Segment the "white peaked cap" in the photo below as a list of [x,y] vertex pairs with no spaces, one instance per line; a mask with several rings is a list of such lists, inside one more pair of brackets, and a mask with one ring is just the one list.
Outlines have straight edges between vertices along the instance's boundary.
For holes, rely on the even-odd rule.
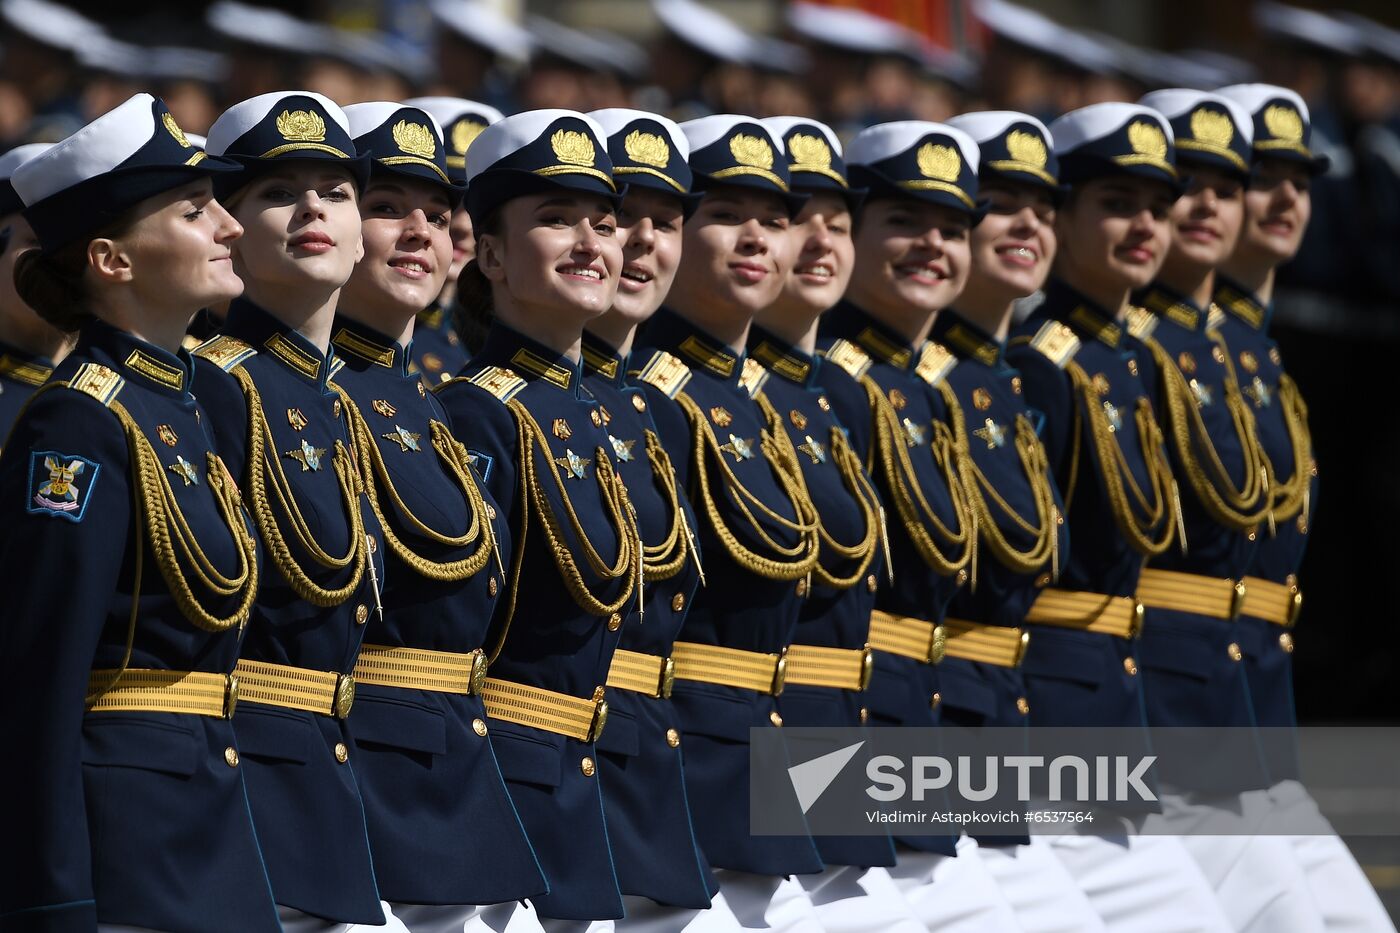
[[1175,140],[1169,120],[1159,112],[1143,105],[1117,102],[1106,102],[1091,105],[1072,111],[1059,117],[1050,124],[1049,131],[1054,134],[1056,155],[1067,154],[1118,129],[1134,117],[1148,117],[1162,128],[1168,142],[1174,144]]
[[1218,88],[1214,93],[1218,96],[1235,102],[1244,108],[1251,115],[1270,100],[1284,99],[1291,103],[1305,122],[1311,123],[1309,111],[1301,96],[1291,89],[1275,85],[1260,83],[1246,83]]
[[442,96],[413,97],[403,101],[404,105],[416,107],[432,115],[438,122],[440,126],[448,126],[464,114],[471,113],[484,117],[488,125],[498,122],[504,118],[504,114],[496,108],[486,104],[462,98]]
[[[736,125],[746,123],[763,126],[763,121],[756,117],[736,114],[716,114],[680,123],[680,127],[688,140],[692,152],[700,150],[722,138]],[[779,152],[784,152],[784,146],[780,137],[772,140]]]
[[760,47],[755,38],[727,17],[694,0],[652,0],[653,11],[666,29],[685,41],[719,60],[736,63],[752,63],[757,56]]
[[691,151],[690,143],[681,126],[674,121],[662,115],[647,111],[624,108],[607,108],[590,112],[586,115],[593,119],[603,131],[600,138],[606,143],[607,139],[635,121],[648,120],[656,123],[666,130],[671,145],[675,147],[682,159],[688,159]]
[[804,117],[790,116],[777,116],[762,119],[758,122],[766,128],[780,146],[784,145],[783,140],[787,133],[797,126],[810,126],[820,130],[835,154],[839,156],[843,155],[843,148],[835,132],[827,125],[817,120]]
[[1245,143],[1251,143],[1253,135],[1253,121],[1251,112],[1239,102],[1219,93],[1183,88],[1169,88],[1150,92],[1142,97],[1138,103],[1159,112],[1169,120],[1175,119],[1203,104],[1212,104],[1227,111]]
[[543,109],[515,114],[487,127],[474,141],[467,157],[467,180],[470,181],[489,169],[498,162],[537,140],[550,124],[562,118],[572,118],[582,121],[592,129],[599,142],[606,146],[607,135],[594,119],[585,114],[565,109]]
[[500,11],[494,4],[477,0],[428,0],[428,9],[441,23],[465,39],[502,56],[520,62],[529,61],[533,45],[529,32]]
[[52,148],[53,144],[43,143],[20,145],[0,155],[0,181],[9,180],[20,165]]
[[406,102],[374,101],[348,105],[344,108],[349,134],[353,140],[381,126],[394,114],[407,108],[420,110],[429,120],[439,140],[443,137],[442,127],[438,120],[427,110]]
[[978,143],[998,137],[1014,124],[1028,124],[1038,129],[1051,149],[1055,148],[1052,134],[1042,121],[1033,116],[1021,112],[1011,111],[980,111],[952,117],[947,121],[947,125],[965,132]]
[[154,99],[150,94],[139,93],[58,143],[24,161],[11,175],[11,182],[26,206],[31,206],[49,196],[87,180],[110,172],[151,141],[156,125],[153,110]]
[[977,144],[966,132],[951,125],[927,121],[910,120],[885,123],[867,128],[855,136],[846,148],[845,159],[848,165],[872,165],[898,155],[912,148],[922,139],[931,134],[940,134],[951,138],[958,147],[965,163],[975,172],[978,168],[980,153]]
[[308,97],[318,102],[332,119],[352,138],[344,111],[334,102],[319,93],[303,90],[271,92],[248,99],[232,106],[217,118],[207,135],[207,150],[210,155],[222,156],[233,143],[260,123],[288,97]]

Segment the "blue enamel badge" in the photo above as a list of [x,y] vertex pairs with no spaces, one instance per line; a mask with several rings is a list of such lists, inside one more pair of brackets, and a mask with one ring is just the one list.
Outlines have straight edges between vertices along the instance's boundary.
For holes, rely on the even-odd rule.
[[100,464],[86,458],[52,451],[36,451],[31,453],[28,488],[31,497],[26,504],[28,513],[45,514],[77,522],[82,520],[100,469]]

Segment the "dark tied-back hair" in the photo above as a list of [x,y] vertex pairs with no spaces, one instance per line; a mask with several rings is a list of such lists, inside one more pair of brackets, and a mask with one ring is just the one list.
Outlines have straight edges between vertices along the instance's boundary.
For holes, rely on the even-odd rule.
[[[475,355],[482,348],[495,317],[494,303],[491,284],[482,271],[477,260],[473,258],[463,268],[459,276],[453,305],[451,311],[453,326],[469,356]],[[503,235],[502,213],[499,209],[491,212],[476,232],[478,239],[483,235],[499,237]]]
[[50,253],[38,248],[28,250],[18,258],[14,271],[15,288],[18,294],[43,320],[62,331],[69,333],[77,332],[96,319],[90,308],[90,294],[84,280],[88,267],[88,246],[93,239],[116,239],[129,232],[136,219],[133,211],[88,237],[82,237]]

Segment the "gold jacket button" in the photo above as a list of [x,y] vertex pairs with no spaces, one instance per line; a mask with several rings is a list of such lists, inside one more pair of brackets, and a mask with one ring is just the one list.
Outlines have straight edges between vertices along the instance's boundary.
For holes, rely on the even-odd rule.
[[635,409],[639,412],[646,412],[646,401],[639,395],[632,395],[632,403]]
[[494,576],[488,580],[487,590],[489,597],[493,598],[497,595],[498,589],[498,583]]
[[1138,668],[1133,657],[1126,657],[1123,661],[1123,666],[1126,673],[1131,676],[1138,674]]
[[580,767],[582,774],[587,777],[592,777],[596,772],[596,766],[594,760],[590,757],[586,756],[581,759]]
[[969,579],[969,575],[966,567],[958,570],[956,577],[956,585],[961,586],[965,585]]
[[1227,647],[1227,652],[1231,660],[1237,662],[1241,661],[1243,656],[1242,651],[1238,643],[1231,642]]
[[333,403],[333,414],[334,418],[339,418],[341,413],[341,404],[339,400],[335,400]]
[[783,725],[783,720],[781,716],[776,710],[770,713],[769,719],[773,726],[780,727]]
[[369,615],[369,611],[367,605],[361,604],[357,606],[355,613],[355,619],[356,623],[362,625],[366,623]]
[[239,763],[239,755],[235,747],[230,746],[225,749],[224,756],[224,760],[229,767],[237,767]]
[[800,598],[805,598],[808,591],[808,582],[805,578],[798,581],[796,585],[796,595]]
[[1018,697],[1016,701],[1016,707],[1019,713],[1026,716],[1029,712],[1030,708],[1028,701],[1025,697]]
[[941,703],[941,693],[936,692],[931,695],[930,708],[932,710],[937,710]]
[[487,726],[483,719],[479,718],[474,718],[472,722],[472,729],[477,735],[483,737],[487,735]]
[[682,611],[684,609],[686,600],[684,595],[680,593],[676,593],[673,597],[671,604],[673,611],[678,612]]
[[869,717],[869,710],[865,707],[861,707],[859,711],[860,722],[863,724],[867,724]]
[[348,748],[345,743],[337,743],[334,748],[334,754],[337,762],[344,764],[348,761],[349,755]]
[[618,630],[622,623],[622,618],[620,614],[614,611],[609,617],[607,621],[607,626],[608,630],[614,632]]
[[680,743],[680,733],[674,728],[669,728],[666,733],[666,740],[669,747],[674,748],[678,747]]
[[1279,644],[1283,651],[1291,654],[1294,650],[1294,641],[1290,633],[1284,632],[1279,637]]
[[876,592],[878,586],[877,577],[873,574],[867,575],[866,583],[868,591],[872,593]]

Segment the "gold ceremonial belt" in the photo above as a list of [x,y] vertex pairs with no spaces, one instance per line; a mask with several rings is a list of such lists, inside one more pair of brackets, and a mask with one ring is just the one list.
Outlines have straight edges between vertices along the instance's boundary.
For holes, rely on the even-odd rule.
[[675,662],[675,679],[708,683],[753,691],[774,696],[780,695],[784,686],[787,664],[784,654],[764,653],[691,642],[675,642],[671,659]]
[[1243,583],[1246,589],[1241,614],[1264,620],[1291,629],[1296,623],[1302,608],[1303,595],[1291,576],[1288,584],[1278,584],[1261,578],[1245,576]]
[[355,680],[353,675],[318,671],[265,662],[239,659],[234,672],[240,684],[240,699],[247,702],[306,711],[342,719],[349,715],[355,697]]
[[587,699],[508,681],[487,677],[483,682],[481,694],[487,714],[493,718],[558,734],[583,742],[595,742],[601,734],[607,719],[608,706],[603,697],[603,687],[596,688],[593,698]]
[[670,698],[675,677],[675,662],[670,658],[619,649],[614,653],[606,681],[608,687],[636,692],[655,698]]
[[1111,635],[1127,639],[1136,638],[1141,632],[1144,606],[1132,597],[1048,588],[1042,591],[1031,607],[1026,617],[1025,622]]
[[1136,597],[1145,607],[1167,609],[1193,613],[1231,622],[1237,618],[1246,600],[1247,588],[1243,581],[1237,582],[1230,579],[1148,568],[1141,573]]
[[945,632],[943,627],[914,617],[896,615],[880,610],[873,610],[871,618],[869,644],[874,649],[926,663],[935,664],[942,660],[945,652]]
[[873,669],[873,654],[870,647],[859,649],[844,649],[794,644],[787,648],[785,683],[858,691],[868,689]]
[[942,626],[946,634],[945,656],[1010,668],[1019,667],[1024,657],[1030,634],[1018,627],[1007,627],[947,618]]
[[421,649],[363,644],[354,671],[356,683],[464,695],[480,694],[486,675],[487,659],[482,648],[466,653],[459,653]]
[[87,712],[124,712],[133,711],[174,713],[199,715],[229,719],[239,701],[240,679],[231,674],[150,669],[128,669],[121,671],[108,669],[91,671],[89,677]]

